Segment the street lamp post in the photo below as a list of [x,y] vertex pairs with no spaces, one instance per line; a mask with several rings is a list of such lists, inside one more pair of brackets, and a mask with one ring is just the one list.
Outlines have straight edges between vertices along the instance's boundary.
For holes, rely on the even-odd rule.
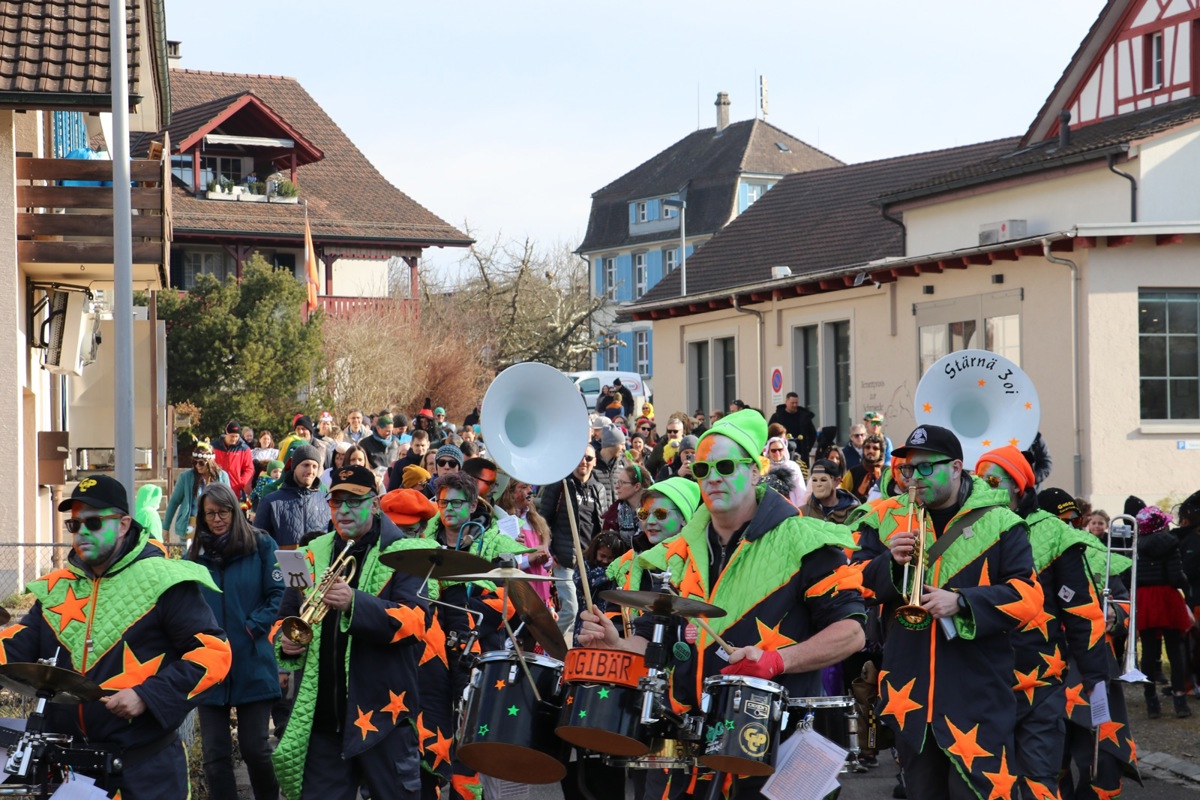
[[680,240],[681,244],[680,253],[681,287],[681,296],[686,296],[687,292],[686,253],[686,200],[667,199],[662,202],[665,206],[679,209],[680,217]]

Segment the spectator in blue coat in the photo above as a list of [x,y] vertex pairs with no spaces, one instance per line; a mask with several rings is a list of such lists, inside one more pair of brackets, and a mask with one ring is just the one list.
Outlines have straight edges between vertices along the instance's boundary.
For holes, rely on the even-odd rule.
[[259,504],[254,520],[257,527],[272,537],[281,549],[295,549],[307,532],[329,531],[331,518],[326,495],[321,487],[320,480],[323,459],[320,452],[311,445],[300,445],[293,448],[285,468],[282,485],[279,489],[266,495]]
[[232,653],[232,666],[225,680],[202,695],[198,711],[203,747],[203,763],[210,797],[237,797],[230,727],[231,709],[236,709],[240,753],[248,771],[255,800],[276,800],[279,790],[272,765],[268,731],[272,706],[281,695],[276,660],[269,633],[277,615],[284,588],[274,555],[275,543],[270,537],[250,526],[232,490],[223,484],[211,484],[200,497],[196,531],[187,557],[207,567],[219,592],[204,587],[200,590],[222,629],[226,629]]

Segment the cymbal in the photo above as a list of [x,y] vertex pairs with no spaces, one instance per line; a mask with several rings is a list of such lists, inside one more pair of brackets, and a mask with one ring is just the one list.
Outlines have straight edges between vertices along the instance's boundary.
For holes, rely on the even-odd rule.
[[46,694],[49,702],[63,704],[76,704],[98,700],[102,695],[102,690],[95,682],[78,672],[41,663],[13,663],[0,665],[0,686],[23,695],[34,697]]
[[488,570],[491,565],[489,561],[471,553],[443,548],[426,548],[402,550],[383,554],[379,557],[380,563],[402,573],[425,577],[433,567],[431,578],[438,579],[463,572]]
[[517,614],[536,642],[540,644],[550,657],[560,661],[564,660],[568,650],[564,637],[546,605],[529,584],[524,582],[511,582],[506,585]]
[[449,581],[487,581],[498,583],[506,581],[523,582],[538,582],[565,581],[567,578],[555,578],[548,575],[538,575],[527,573],[520,569],[500,567],[486,572],[447,575],[443,579]]
[[725,616],[727,612],[719,607],[700,601],[669,594],[647,591],[615,590],[602,591],[598,597],[614,604],[652,614],[712,618]]

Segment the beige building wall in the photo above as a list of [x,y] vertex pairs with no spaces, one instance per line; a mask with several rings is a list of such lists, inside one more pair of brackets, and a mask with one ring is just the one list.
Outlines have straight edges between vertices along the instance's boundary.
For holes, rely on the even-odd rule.
[[1196,190],[1196,176],[1200,174],[1200,124],[1178,130],[1170,131],[1139,146],[1139,221],[1200,221],[1200,194]]

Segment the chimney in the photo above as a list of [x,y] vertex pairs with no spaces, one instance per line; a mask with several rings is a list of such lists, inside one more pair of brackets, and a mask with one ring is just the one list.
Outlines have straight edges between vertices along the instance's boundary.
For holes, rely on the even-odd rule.
[[719,92],[714,105],[716,106],[716,131],[720,132],[729,126],[729,110],[730,102],[727,92]]
[[1062,149],[1068,147],[1070,143],[1071,133],[1070,129],[1071,111],[1064,109],[1059,113],[1059,126],[1058,149]]
[[176,41],[168,40],[167,44],[168,64],[169,68],[179,68],[181,60],[181,41]]

